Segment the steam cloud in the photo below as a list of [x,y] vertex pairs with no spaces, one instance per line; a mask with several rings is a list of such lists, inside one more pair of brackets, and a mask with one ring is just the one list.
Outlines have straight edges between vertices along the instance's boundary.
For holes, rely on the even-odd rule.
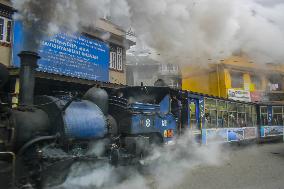
[[132,23],[139,38],[151,47],[161,53],[161,57],[168,63],[182,63],[186,64],[195,63],[207,63],[209,58],[214,61],[229,57],[231,54],[241,52],[246,54],[257,62],[264,63],[270,62],[279,63],[283,62],[284,56],[280,49],[284,48],[284,35],[283,31],[284,23],[284,1],[258,0],[179,0],[163,0],[153,1],[149,0],[137,1],[128,0],[132,17]]
[[107,163],[100,163],[95,165],[91,163],[79,163],[74,165],[65,183],[58,187],[51,189],[71,189],[76,188],[87,189],[91,188],[110,189],[124,189],[129,188],[146,189],[150,189],[154,188],[159,189],[165,189],[178,188],[180,184],[184,181],[189,171],[200,166],[218,166],[223,164],[228,159],[229,151],[224,151],[220,144],[212,144],[208,146],[201,146],[195,143],[191,133],[187,132],[183,137],[177,139],[176,145],[166,147],[168,148],[155,147],[152,154],[143,161],[144,164],[143,171],[139,171],[134,167],[113,167]]
[[208,59],[217,60],[226,58],[236,52],[244,53],[257,62],[264,63],[270,62],[277,63],[282,63],[284,59],[284,54],[281,52],[284,47],[284,4],[283,0],[173,0],[145,0],[141,1],[133,0],[84,0],[80,1],[74,0],[52,0],[48,1],[42,0],[13,0],[14,7],[19,10],[17,17],[23,20],[26,26],[31,29],[30,36],[39,40],[47,33],[52,34],[63,30],[71,32],[80,31],[83,27],[96,26],[96,20],[101,17],[108,15],[114,22],[127,28],[131,25],[134,29],[140,41],[141,41],[160,54],[160,61],[170,63],[191,64],[208,62]]
[[115,15],[116,17],[120,16],[123,17],[128,11],[127,6],[124,1],[106,0],[83,0],[81,1],[75,0],[12,0],[14,8],[18,10],[18,12],[15,16],[15,18],[23,21],[25,29],[26,38],[25,45],[26,50],[33,50],[37,49],[41,41],[47,36],[56,34],[60,32],[66,32],[70,33],[83,31],[82,30],[83,27],[95,27],[98,19],[106,16],[107,15],[111,16]]

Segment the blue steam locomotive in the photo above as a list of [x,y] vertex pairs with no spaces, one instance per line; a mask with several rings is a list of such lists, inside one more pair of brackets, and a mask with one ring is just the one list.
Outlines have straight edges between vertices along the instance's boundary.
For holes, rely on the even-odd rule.
[[[68,96],[64,95],[45,96],[34,96],[34,88],[35,82],[34,71],[37,66],[38,54],[30,52],[23,52],[19,55],[21,59],[20,78],[20,102],[18,108],[12,108],[9,104],[1,102],[0,111],[0,168],[0,183],[5,189],[14,186],[21,186],[29,184],[35,188],[41,188],[45,181],[47,175],[59,173],[63,175],[74,162],[87,161],[105,161],[114,165],[135,164],[150,153],[154,145],[165,145],[174,143],[174,139],[187,130],[191,130],[197,141],[206,144],[213,142],[239,142],[271,138],[274,139],[283,137],[283,128],[284,106],[277,104],[263,104],[247,103],[214,97],[188,91],[175,90],[168,87],[162,86],[149,87],[142,86],[136,87],[105,88],[93,87],[81,95]],[[8,79],[8,74],[6,69],[0,64],[0,88]],[[59,183],[65,179],[58,176]],[[100,149],[93,153],[91,148]]]
[[[0,112],[1,117],[0,130],[0,166],[4,168],[0,170],[0,178],[1,186],[8,188],[12,184],[17,186],[30,185],[36,188],[41,188],[44,183],[44,179],[51,171],[63,173],[73,163],[79,161],[107,161],[113,165],[137,163],[142,158],[148,154],[153,145],[161,145],[171,143],[177,133],[177,119],[171,111],[170,94],[170,89],[162,87],[125,87],[117,89],[109,88],[104,89],[97,87],[90,88],[86,93],[80,96],[33,96],[35,81],[34,73],[37,65],[38,54],[31,52],[23,52],[19,55],[21,59],[20,78],[20,102],[18,108],[11,108],[9,104],[1,103]],[[8,75],[6,69],[1,65],[1,86],[5,83]],[[90,149],[95,147],[98,142],[104,146],[99,153],[90,153]],[[11,178],[12,182],[6,182]]]

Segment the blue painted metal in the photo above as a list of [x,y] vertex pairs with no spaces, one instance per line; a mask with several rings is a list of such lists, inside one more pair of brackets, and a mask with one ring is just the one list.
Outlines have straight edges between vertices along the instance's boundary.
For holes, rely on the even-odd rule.
[[202,129],[202,144],[207,144],[207,129]]
[[190,128],[190,108],[189,108],[191,100],[188,92],[187,104],[186,108],[187,106],[187,128]]
[[273,106],[269,106],[267,107],[268,115],[268,125],[272,125],[272,121],[273,117],[272,112],[273,114],[272,107]]
[[[39,67],[38,70],[40,71],[75,77],[92,80],[109,81],[109,48],[107,44],[103,42],[89,38],[85,36],[76,34],[72,35],[61,33],[43,41],[39,47],[38,52],[41,58],[38,62]],[[13,66],[19,67],[20,63],[19,57],[17,55],[20,51],[29,49],[24,49],[25,44],[24,37],[26,36],[23,27],[22,23],[19,21],[15,21],[14,25],[13,56]],[[27,40],[33,40],[32,38]]]
[[175,119],[173,115],[171,114],[156,114],[148,115],[142,114],[132,115],[131,134],[143,134],[156,133],[160,133],[160,136],[162,136],[164,140],[164,142],[168,142],[172,140],[174,139],[170,138],[164,137],[164,132],[167,130],[173,130],[175,136],[177,133],[177,124]]
[[190,95],[188,98],[187,104],[188,102],[187,106],[189,107],[191,103],[194,103],[195,105],[195,110],[190,110],[189,108],[188,117],[188,128],[192,128],[193,129],[190,124],[190,119],[191,119],[190,115],[190,111],[195,111],[195,116],[196,116],[195,118],[197,121],[198,128],[200,129],[201,120],[200,117],[200,106],[199,101],[200,103],[200,98],[192,98]]
[[260,129],[260,135],[261,137],[265,137],[264,128],[264,126],[261,126]]
[[170,109],[170,95],[166,95],[160,103],[160,113],[165,114],[169,113]]
[[65,128],[65,133],[66,137],[72,138],[75,139],[95,139],[104,137],[107,133],[106,120],[104,115],[97,105],[89,101],[76,101],[72,102],[63,115],[63,117]]
[[203,96],[200,100],[199,98],[199,102],[200,116],[200,122],[201,132],[205,124],[205,102]]
[[139,103],[138,102],[130,104],[130,109],[134,111],[148,113],[155,112],[159,112],[160,108],[160,106],[158,105],[153,104]]
[[195,117],[197,121],[197,129],[200,129],[200,110],[199,103],[199,99],[194,99],[195,107],[195,116],[197,117]]

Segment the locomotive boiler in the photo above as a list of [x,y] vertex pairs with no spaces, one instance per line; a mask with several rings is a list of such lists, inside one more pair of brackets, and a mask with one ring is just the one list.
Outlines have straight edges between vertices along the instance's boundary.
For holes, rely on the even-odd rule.
[[[7,104],[1,103],[0,112],[1,121],[0,126],[0,162],[1,170],[0,185],[7,187],[21,187],[42,188],[46,183],[46,176],[66,172],[60,176],[56,176],[59,181],[52,184],[62,182],[68,173],[68,168],[76,161],[105,161],[115,165],[136,163],[148,153],[153,143],[163,144],[168,143],[172,140],[176,132],[176,121],[170,110],[170,100],[167,88],[159,88],[159,95],[154,96],[158,92],[151,88],[143,87],[134,88],[126,87],[119,89],[104,89],[95,87],[91,88],[82,96],[34,96],[35,76],[35,71],[37,67],[37,62],[40,57],[34,52],[23,51],[19,55],[21,60],[20,75],[20,85],[19,104],[17,108],[12,108]],[[2,65],[0,71],[0,83],[1,87],[7,80],[9,74]],[[96,143],[103,143],[103,149],[98,153],[92,153],[92,148],[96,148]]]

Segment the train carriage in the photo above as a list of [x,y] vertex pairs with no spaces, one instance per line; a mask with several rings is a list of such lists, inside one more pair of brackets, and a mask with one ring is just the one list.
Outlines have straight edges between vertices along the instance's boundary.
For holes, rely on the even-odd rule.
[[243,142],[247,141],[256,140],[258,136],[257,119],[257,108],[256,104],[228,100],[209,97],[204,97],[205,106],[204,104],[205,113],[204,126],[202,130],[202,143],[217,142]]
[[[187,91],[182,91],[183,94],[181,100],[183,103],[183,108],[181,117],[183,128],[187,128],[191,130],[197,140],[203,144],[207,144],[213,142],[244,142],[255,141],[259,139],[259,137],[267,137],[267,132],[271,130],[272,134],[271,138],[274,139],[276,135],[283,136],[283,119],[280,115],[280,111],[282,116],[284,107],[268,105],[266,106],[255,103],[251,103],[231,100]],[[268,118],[261,120],[261,114],[266,116]],[[273,126],[273,118],[275,123]],[[266,120],[272,120],[269,122]]]
[[187,91],[182,91],[181,99],[183,106],[181,116],[182,128],[186,128],[190,129],[198,141],[204,144],[207,144],[213,142],[247,142],[259,140],[262,141],[283,139],[284,109],[284,104],[270,102],[266,104],[262,103],[253,103],[237,101]]
[[284,113],[284,104],[278,103],[271,103],[267,104],[261,103],[263,104],[259,104],[259,112],[258,117],[259,115],[259,123],[260,139],[263,143],[263,141],[272,140],[282,140],[283,138],[283,133],[284,129],[283,125]]

